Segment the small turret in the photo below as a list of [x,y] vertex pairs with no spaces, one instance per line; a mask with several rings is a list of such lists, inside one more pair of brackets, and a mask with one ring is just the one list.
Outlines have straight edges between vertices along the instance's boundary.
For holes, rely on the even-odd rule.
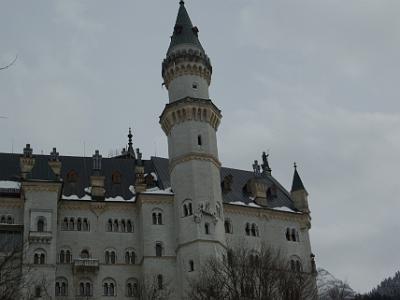
[[49,165],[58,180],[60,177],[61,171],[61,167],[62,165],[60,160],[59,159],[59,154],[56,149],[55,146],[50,154],[50,157],[48,163]]
[[301,179],[297,171],[297,166],[295,162],[294,164],[294,172],[292,185],[291,192],[291,196],[294,202],[295,207],[299,210],[306,213],[310,213],[309,207],[308,204],[308,193],[305,188]]
[[20,158],[20,163],[21,175],[22,179],[27,179],[28,174],[31,173],[35,163],[35,159],[32,154],[33,154],[33,150],[30,146],[30,144],[26,144],[26,146],[23,150],[23,154]]

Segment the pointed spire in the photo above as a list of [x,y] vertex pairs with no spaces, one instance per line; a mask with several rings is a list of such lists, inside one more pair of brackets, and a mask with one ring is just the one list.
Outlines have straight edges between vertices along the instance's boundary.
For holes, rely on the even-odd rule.
[[175,25],[173,34],[171,37],[171,42],[167,54],[169,54],[172,49],[176,46],[182,44],[188,44],[192,45],[196,47],[204,53],[204,50],[198,38],[198,31],[197,27],[194,27],[187,11],[184,4],[184,0],[179,2],[180,5]]
[[255,159],[253,166],[252,164],[253,168],[253,171],[255,176],[258,177],[261,175],[260,169],[261,169],[259,164],[258,163],[257,159],[256,161]]
[[129,127],[128,142],[128,149],[127,151],[131,153],[133,152],[134,153],[133,145],[132,140],[133,134],[132,136],[131,127]]
[[267,155],[265,151],[262,154],[262,158],[263,162],[262,167],[261,165],[263,171],[263,175],[269,174],[270,176],[272,171],[271,169],[268,162],[269,152]]
[[298,191],[298,190],[302,190],[306,191],[306,190],[300,177],[297,171],[297,165],[295,161],[294,166],[294,172],[292,185],[291,192]]

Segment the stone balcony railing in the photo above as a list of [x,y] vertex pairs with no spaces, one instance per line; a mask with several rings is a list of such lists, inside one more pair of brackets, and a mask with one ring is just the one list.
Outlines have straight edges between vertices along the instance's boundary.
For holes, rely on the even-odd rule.
[[82,273],[94,273],[98,271],[99,269],[99,261],[98,259],[86,258],[78,258],[73,260],[73,268],[75,273],[81,272]]
[[44,232],[36,231],[30,231],[29,234],[29,241],[32,243],[44,243],[48,244],[51,242],[52,236],[52,232],[50,231],[42,231]]

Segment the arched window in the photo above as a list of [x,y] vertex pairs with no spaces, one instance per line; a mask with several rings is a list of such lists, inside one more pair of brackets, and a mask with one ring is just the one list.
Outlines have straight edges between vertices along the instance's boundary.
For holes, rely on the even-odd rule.
[[162,255],[163,250],[162,243],[160,242],[156,242],[155,250],[156,252],[156,256],[161,257]]
[[163,224],[162,217],[162,213],[158,213],[157,216],[157,224],[159,225]]
[[183,206],[183,211],[184,217],[188,216],[188,209],[185,203]]
[[107,225],[107,231],[111,232],[112,230],[113,224],[111,219],[109,219]]
[[112,279],[105,279],[103,282],[103,292],[104,296],[116,296],[116,284],[114,280]]
[[114,225],[113,226],[114,232],[118,232],[119,230],[118,220],[114,220]]
[[67,296],[68,294],[68,283],[67,279],[63,278],[58,278],[56,279],[55,290],[55,295],[58,296]]
[[83,223],[83,230],[85,231],[89,231],[89,223],[87,219],[88,218],[84,218]]
[[82,230],[82,222],[81,218],[78,218],[77,221],[77,230],[80,231]]
[[253,223],[251,227],[251,232],[252,236],[259,236],[258,227],[257,225]]
[[125,220],[122,220],[121,223],[121,230],[122,232],[126,232],[126,225]]
[[2,224],[6,223],[6,218],[3,214],[3,216],[1,216],[1,220],[0,223],[4,223]]
[[84,296],[85,294],[85,285],[82,281],[79,285],[79,294],[80,296]]
[[127,280],[126,285],[126,296],[129,297],[137,297],[138,295],[138,280],[134,278],[131,278]]
[[110,255],[109,251],[106,251],[105,254],[105,263],[108,264],[110,263]]
[[73,170],[70,170],[67,174],[67,182],[69,183],[73,183],[77,182],[78,178],[78,174]]
[[152,213],[152,218],[153,224],[155,224],[156,226],[157,222],[157,216],[155,212]]
[[163,277],[160,273],[157,277],[157,283],[158,289],[161,289],[159,290],[163,289]]
[[88,259],[90,257],[89,252],[87,249],[85,249],[81,251],[80,257],[83,259]]
[[38,221],[37,222],[37,231],[40,232],[44,232],[45,230],[45,221],[44,217],[39,217]]
[[34,251],[34,264],[41,265],[46,263],[45,258],[45,251],[42,249],[38,249]]
[[189,262],[189,272],[193,272],[194,270],[194,262],[195,261],[191,260]]
[[250,235],[250,224],[248,223],[246,223],[245,229],[246,235]]
[[125,253],[125,263],[128,264],[135,264],[136,262],[136,255],[134,251],[132,250],[127,250]]
[[68,218],[65,217],[63,221],[63,224],[62,229],[64,230],[68,230]]
[[294,229],[292,229],[292,234],[291,235],[292,241],[296,241],[296,230]]
[[85,287],[85,296],[91,296],[92,294],[92,289],[91,284],[90,282],[86,282]]
[[128,220],[127,223],[127,232],[133,232],[133,228],[131,220]]
[[209,223],[205,223],[204,227],[205,229],[205,234],[208,234],[206,235],[210,234],[210,227]]
[[66,263],[71,263],[72,259],[71,253],[70,250],[66,250],[66,254],[65,259]]
[[190,201],[188,204],[188,215],[193,215],[192,204]]
[[59,260],[61,264],[65,263],[65,253],[63,249],[62,251],[61,249],[60,254]]
[[70,230],[74,230],[74,225],[75,221],[74,218],[70,218],[69,229]]
[[290,229],[288,227],[286,230],[286,237],[287,241],[290,241],[291,237],[290,233]]
[[11,216],[7,216],[7,224],[13,224],[13,220]]
[[230,233],[231,235],[232,231],[233,233],[231,221],[228,219],[227,218],[224,222],[225,233]]
[[110,260],[111,264],[115,264],[116,262],[116,255],[115,251],[111,251],[110,258]]

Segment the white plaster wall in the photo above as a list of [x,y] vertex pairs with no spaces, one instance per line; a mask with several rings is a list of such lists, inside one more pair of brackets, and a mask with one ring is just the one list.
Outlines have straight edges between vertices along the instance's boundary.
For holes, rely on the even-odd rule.
[[[209,123],[205,122],[195,121],[188,121],[176,124],[171,130],[170,134],[168,137],[168,142],[169,158],[172,159],[188,153],[204,153],[209,154],[218,159],[217,138],[215,129],[211,127]],[[198,135],[201,135],[202,145],[198,145]]]
[[[195,75],[185,75],[183,76],[179,76],[173,79],[169,84],[168,90],[169,98],[170,103],[174,102],[183,98],[188,97],[198,98],[205,99],[209,99],[209,88],[207,80],[202,77]],[[193,88],[193,84],[196,84],[197,88]]]

